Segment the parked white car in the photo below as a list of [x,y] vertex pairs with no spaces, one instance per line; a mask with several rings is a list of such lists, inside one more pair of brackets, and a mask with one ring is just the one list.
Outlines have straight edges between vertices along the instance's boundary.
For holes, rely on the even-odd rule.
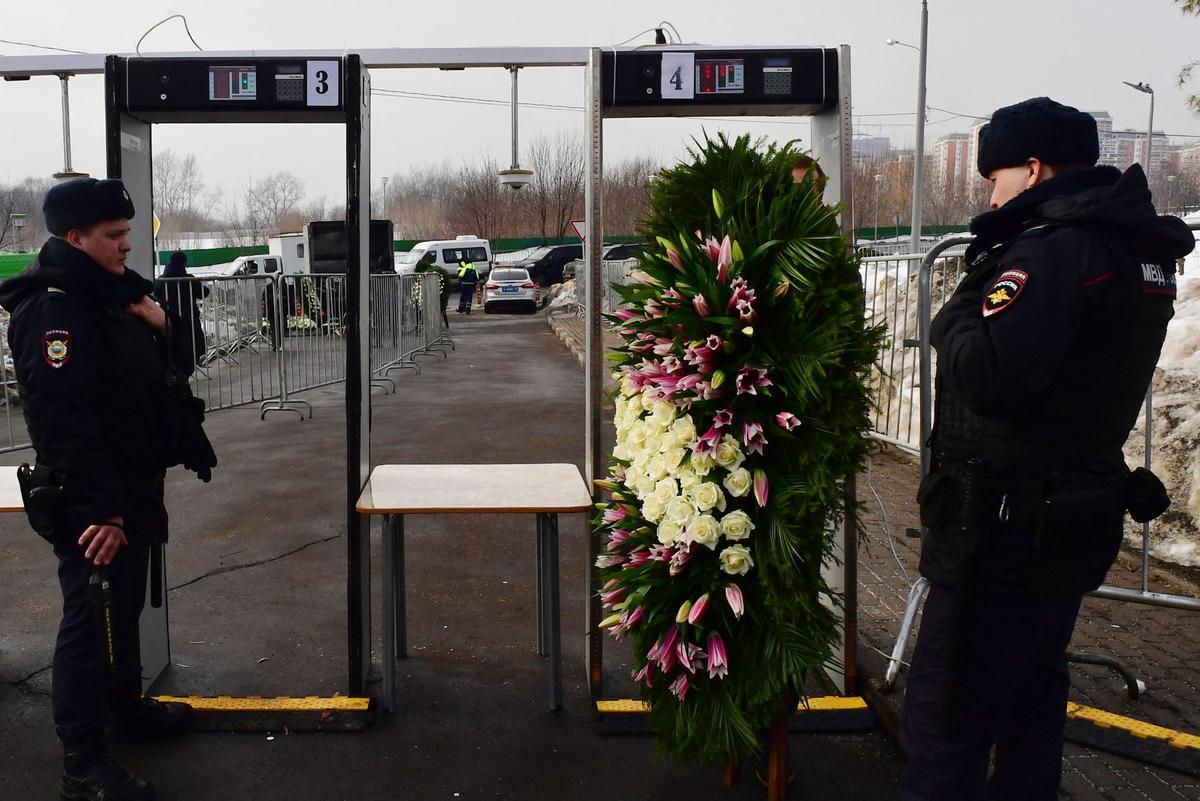
[[540,287],[532,281],[527,270],[520,268],[498,267],[491,271],[484,285],[483,297],[484,311],[490,313],[503,306],[518,306],[530,313],[536,312],[540,298]]

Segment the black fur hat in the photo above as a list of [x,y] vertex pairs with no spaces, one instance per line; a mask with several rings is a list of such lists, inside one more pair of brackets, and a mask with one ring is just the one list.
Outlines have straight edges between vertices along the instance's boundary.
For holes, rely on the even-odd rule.
[[1091,115],[1044,97],[1037,97],[995,110],[989,123],[980,129],[978,149],[978,170],[986,179],[993,170],[1024,164],[1028,158],[1036,158],[1050,165],[1079,164],[1094,165],[1100,156],[1096,121]]
[[135,211],[132,201],[122,182],[116,179],[79,178],[57,184],[48,190],[43,203],[43,211],[46,228],[55,236],[64,236],[70,229],[82,229],[102,221],[134,218]]

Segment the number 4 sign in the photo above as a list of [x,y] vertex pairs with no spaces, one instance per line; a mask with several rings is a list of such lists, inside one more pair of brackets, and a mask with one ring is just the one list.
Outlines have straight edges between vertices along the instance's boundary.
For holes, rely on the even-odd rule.
[[307,61],[307,106],[338,106],[340,88],[339,61],[335,60]]
[[694,72],[694,54],[673,52],[662,54],[661,83],[661,97],[666,100],[690,100],[694,98],[695,81]]

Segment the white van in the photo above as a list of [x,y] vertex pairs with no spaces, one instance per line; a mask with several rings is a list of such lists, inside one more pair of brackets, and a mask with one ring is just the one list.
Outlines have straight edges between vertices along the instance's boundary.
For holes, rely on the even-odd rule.
[[248,276],[269,275],[281,273],[282,260],[280,256],[266,254],[258,255],[239,256],[234,261],[227,263],[195,268],[188,271],[190,275],[198,277],[217,276]]
[[467,261],[473,264],[481,280],[490,272],[492,264],[492,253],[489,241],[473,235],[461,235],[452,240],[437,240],[421,242],[415,245],[409,253],[400,255],[396,263],[396,272],[400,274],[412,274],[418,262],[428,253],[434,253],[433,265],[445,270],[453,277],[457,277],[460,262]]
[[310,272],[305,246],[305,235],[302,231],[295,233],[283,233],[268,237],[268,254],[279,257],[283,274],[305,274]]

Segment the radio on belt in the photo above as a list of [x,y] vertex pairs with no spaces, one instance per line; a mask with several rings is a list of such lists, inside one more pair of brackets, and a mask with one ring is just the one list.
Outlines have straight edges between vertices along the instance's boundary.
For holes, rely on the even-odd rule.
[[161,58],[131,59],[127,60],[125,90],[129,112],[150,122],[226,122],[230,121],[247,122],[331,121],[343,118],[341,59],[297,57],[290,58],[245,58],[234,60],[195,58]]
[[838,96],[838,52],[835,48],[761,49],[734,50],[700,48],[684,50],[673,48],[641,48],[634,50],[602,51],[602,80],[604,117],[723,115],[735,114],[776,116],[813,114],[833,106]]

